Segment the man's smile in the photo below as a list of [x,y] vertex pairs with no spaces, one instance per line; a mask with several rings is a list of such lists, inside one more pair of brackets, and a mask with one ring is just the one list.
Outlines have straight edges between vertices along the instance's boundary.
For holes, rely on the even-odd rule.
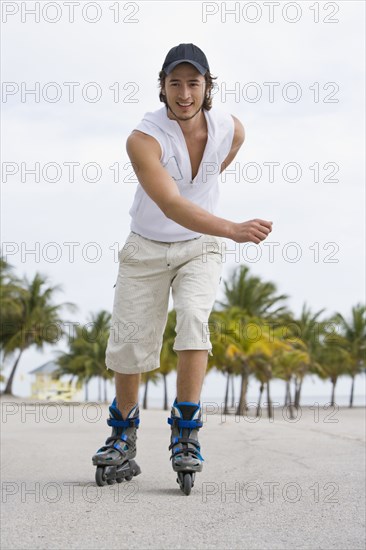
[[193,105],[193,102],[186,103],[180,102],[176,102],[179,107],[184,108],[188,108]]

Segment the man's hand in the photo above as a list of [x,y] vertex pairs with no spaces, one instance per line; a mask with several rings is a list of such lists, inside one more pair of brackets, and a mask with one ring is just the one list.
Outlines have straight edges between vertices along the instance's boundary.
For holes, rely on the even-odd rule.
[[245,242],[252,242],[256,244],[260,244],[264,240],[266,239],[269,234],[272,230],[272,222],[259,219],[255,219],[246,222],[238,223],[232,222],[231,233],[229,238],[236,242],[240,243]]

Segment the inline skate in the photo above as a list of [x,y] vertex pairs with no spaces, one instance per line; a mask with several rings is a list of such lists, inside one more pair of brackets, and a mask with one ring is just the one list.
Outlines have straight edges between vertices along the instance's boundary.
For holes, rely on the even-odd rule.
[[194,484],[196,472],[202,471],[204,460],[200,453],[200,446],[198,440],[198,430],[202,427],[200,403],[186,402],[178,402],[175,398],[171,411],[171,417],[167,419],[171,427],[171,442],[169,448],[172,452],[171,457],[173,470],[177,473],[177,483],[179,483],[180,489],[187,495],[189,495]]
[[104,446],[102,446],[92,458],[93,465],[97,466],[95,477],[96,482],[98,486],[103,486],[107,484],[120,483],[124,480],[130,481],[135,476],[140,474],[141,470],[135,461],[136,451],[137,430],[140,422],[139,415],[139,408],[137,403],[129,412],[126,419],[124,421],[121,413],[117,407],[116,397],[109,408],[110,416],[107,420],[107,424],[112,427],[112,434],[107,439]]

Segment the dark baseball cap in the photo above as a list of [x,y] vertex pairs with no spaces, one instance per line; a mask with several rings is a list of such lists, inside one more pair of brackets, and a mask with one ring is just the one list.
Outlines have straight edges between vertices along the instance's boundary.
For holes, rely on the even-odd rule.
[[203,76],[209,69],[210,71],[207,59],[203,51],[195,45],[191,43],[184,43],[170,49],[166,57],[162,69],[167,75],[179,64],[184,62],[192,64]]

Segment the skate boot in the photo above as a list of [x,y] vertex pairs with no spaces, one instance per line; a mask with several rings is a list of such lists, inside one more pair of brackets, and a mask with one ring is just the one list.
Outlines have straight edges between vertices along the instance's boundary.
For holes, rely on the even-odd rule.
[[97,466],[95,478],[98,486],[103,486],[107,484],[119,483],[125,480],[130,481],[133,477],[141,473],[140,468],[134,460],[136,453],[136,442],[137,436],[136,431],[140,423],[139,416],[139,408],[137,404],[131,409],[125,421],[117,407],[116,397],[109,408],[110,416],[107,421],[107,424],[112,427],[112,434],[107,439],[104,446],[100,448],[92,458],[93,464]]
[[179,404],[175,398],[171,411],[171,417],[167,419],[171,427],[171,443],[168,449],[172,451],[171,457],[173,470],[177,473],[177,480],[182,491],[187,495],[189,495],[194,484],[195,476],[196,472],[202,471],[204,460],[200,453],[200,446],[198,440],[198,430],[202,427],[200,403],[186,402],[180,402]]

